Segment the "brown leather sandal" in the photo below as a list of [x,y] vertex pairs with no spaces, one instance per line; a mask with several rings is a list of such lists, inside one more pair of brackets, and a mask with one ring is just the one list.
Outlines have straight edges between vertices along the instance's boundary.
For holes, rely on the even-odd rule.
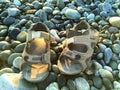
[[[62,74],[71,75],[79,74],[79,73],[83,71],[90,66],[91,57],[93,53],[93,49],[98,40],[98,32],[95,30],[91,30],[89,26],[86,21],[82,21],[76,25],[73,29],[68,31],[67,35],[69,38],[64,41],[63,44],[63,50],[58,60],[58,67],[60,70]],[[78,32],[78,30],[83,30],[83,29],[87,30],[85,34],[86,35],[81,35],[81,32]],[[84,26],[82,25],[85,24]]]
[[[53,36],[52,37],[49,33],[42,31],[39,31],[35,29],[38,29],[41,25],[42,29],[44,29],[43,28],[48,30],[46,26],[42,23],[36,23],[38,24],[34,24],[32,27],[33,30],[35,30],[37,31],[29,31],[28,34],[27,39],[27,43],[22,54],[22,56],[24,60],[23,64],[22,64],[21,68],[23,72],[22,71],[23,78],[30,82],[38,82],[42,81],[48,76],[49,72],[51,69],[50,54],[50,44],[51,40],[55,40]],[[41,28],[39,28],[39,30],[41,30]]]

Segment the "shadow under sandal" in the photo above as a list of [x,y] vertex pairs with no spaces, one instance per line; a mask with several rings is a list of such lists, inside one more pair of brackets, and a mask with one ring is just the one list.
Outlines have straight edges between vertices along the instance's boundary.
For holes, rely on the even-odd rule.
[[60,70],[62,74],[71,75],[79,74],[79,73],[83,71],[87,68],[90,67],[91,63],[91,57],[93,53],[93,49],[98,40],[98,32],[95,30],[91,30],[89,25],[84,21],[82,21],[76,25],[73,29],[68,31],[67,33],[67,37],[70,37],[64,41],[63,44],[63,50],[60,56],[59,55],[58,63],[58,67]]
[[[51,69],[50,54],[50,39],[53,40],[54,38],[50,36],[50,34],[46,32],[42,31],[38,31],[38,30],[36,31],[29,31],[28,34],[27,39],[27,43],[22,54],[22,56],[24,60],[23,65],[22,63],[21,69],[23,72],[22,71],[23,78],[30,82],[39,82],[44,80],[48,76],[49,72]],[[38,24],[33,25],[32,28],[33,29],[39,29],[37,28],[40,26],[44,27],[44,29],[48,29],[47,28],[44,24],[40,23],[36,23]],[[40,28],[39,28],[40,30],[42,29]],[[33,27],[36,27],[35,28],[34,28]],[[37,27],[34,26],[37,25],[35,26]]]

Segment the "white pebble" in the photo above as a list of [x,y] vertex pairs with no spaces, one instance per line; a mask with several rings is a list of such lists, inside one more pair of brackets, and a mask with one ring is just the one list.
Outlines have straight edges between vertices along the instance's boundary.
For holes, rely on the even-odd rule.
[[120,62],[118,65],[118,70],[120,70]]
[[14,0],[13,3],[18,6],[22,5],[20,4],[22,3],[18,0]]
[[56,30],[55,29],[51,29],[53,30],[50,30],[50,33],[54,36],[57,41],[60,41],[60,37],[58,35]]

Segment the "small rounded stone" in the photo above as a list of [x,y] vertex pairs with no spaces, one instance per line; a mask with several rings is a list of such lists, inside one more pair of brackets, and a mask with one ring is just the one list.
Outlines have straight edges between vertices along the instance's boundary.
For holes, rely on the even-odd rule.
[[60,89],[63,90],[69,90],[68,87],[64,86]]
[[112,82],[107,78],[103,78],[103,83],[108,90],[111,90],[113,87]]
[[119,90],[120,88],[120,82],[116,81],[113,82],[114,88],[115,90]]
[[4,24],[9,25],[13,24],[15,22],[15,18],[13,17],[6,17],[3,21]]
[[120,70],[120,62],[118,65],[118,70]]
[[117,62],[115,61],[111,61],[109,65],[113,70],[116,70],[118,66]]
[[57,81],[57,82],[59,86],[59,87],[63,87],[66,83],[66,79],[63,75],[59,75]]
[[103,53],[100,53],[97,55],[97,59],[102,59],[103,57]]
[[4,68],[0,70],[0,75],[1,75],[5,73],[14,73],[14,71],[10,68]]
[[53,82],[44,90],[59,90],[59,86],[57,82]]
[[118,44],[113,44],[112,47],[113,52],[117,54],[120,53],[120,45]]
[[68,8],[65,13],[66,17],[70,19],[79,19],[80,17],[80,16],[79,12],[73,9],[70,9]]
[[108,39],[104,39],[102,42],[104,43],[102,44],[108,45],[112,45],[112,41]]
[[101,88],[102,86],[102,79],[101,78],[96,76],[97,77],[93,77],[93,82],[95,87],[97,88]]
[[19,33],[16,38],[17,38],[17,40],[21,42],[25,42],[26,41],[27,33],[28,32],[23,31]]
[[109,20],[109,23],[113,26],[120,28],[120,17],[117,16],[113,16],[115,17],[111,17]]
[[13,64],[14,59],[22,55],[20,54],[22,53],[12,53],[9,57],[7,61],[10,66]]
[[67,82],[67,86],[69,89],[70,90],[76,90],[75,82],[73,80],[69,79]]
[[16,57],[13,61],[13,65],[14,67],[19,69],[20,71],[22,63],[23,62],[23,58],[21,57]]
[[16,53],[22,53],[24,49],[26,43],[22,43],[18,45],[17,45],[14,50],[15,50]]
[[111,72],[107,70],[103,69],[99,69],[99,74],[100,72],[101,77],[106,78],[107,78],[111,81],[113,81],[113,76]]
[[57,65],[52,65],[52,70],[57,74],[61,73],[60,72]]
[[90,90],[90,87],[87,81],[85,81],[87,80],[81,77],[79,77],[75,79],[76,90]]
[[1,52],[0,53],[0,60],[4,62],[8,62],[7,61],[9,57],[12,53],[12,51],[10,50],[5,50]]

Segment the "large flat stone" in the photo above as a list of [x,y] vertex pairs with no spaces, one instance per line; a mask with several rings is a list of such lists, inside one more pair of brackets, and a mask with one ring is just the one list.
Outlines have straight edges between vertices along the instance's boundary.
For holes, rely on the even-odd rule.
[[0,90],[39,90],[36,88],[38,87],[33,84],[28,82],[23,79],[22,78],[21,74],[13,73],[6,73],[0,76]]

